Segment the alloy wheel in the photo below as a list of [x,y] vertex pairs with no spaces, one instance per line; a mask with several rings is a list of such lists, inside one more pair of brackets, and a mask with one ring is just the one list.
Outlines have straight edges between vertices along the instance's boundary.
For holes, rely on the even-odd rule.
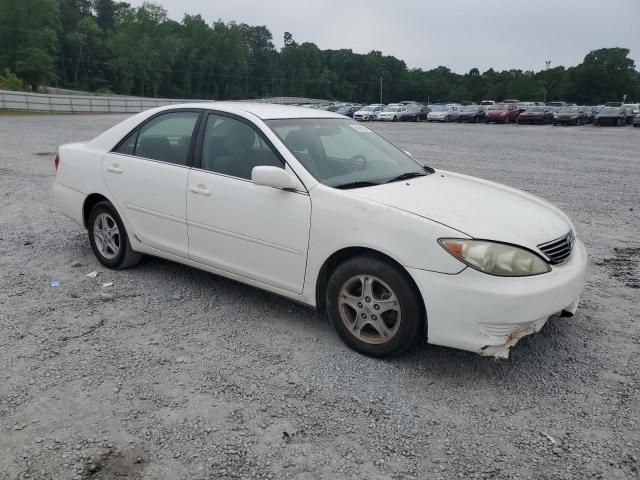
[[339,293],[338,305],[341,320],[350,333],[357,339],[369,344],[380,344],[385,343],[392,339],[399,329],[402,318],[402,311],[400,303],[396,294],[386,283],[376,276],[368,275],[358,275],[347,280],[343,285]]
[[103,255],[106,259],[111,260],[119,254],[121,246],[121,237],[118,225],[114,218],[108,213],[102,212],[96,218],[93,227],[93,232],[96,246],[101,255]]

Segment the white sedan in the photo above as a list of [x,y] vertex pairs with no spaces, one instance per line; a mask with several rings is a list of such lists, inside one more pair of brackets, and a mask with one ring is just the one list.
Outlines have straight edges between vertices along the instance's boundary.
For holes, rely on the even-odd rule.
[[522,336],[539,330],[553,313],[573,314],[583,287],[587,261],[585,249],[566,214],[533,195],[473,177],[427,168],[361,124],[331,112],[304,108],[244,103],[202,103],[158,108],[135,115],[88,142],[62,145],[56,158],[55,200],[61,211],[87,228],[92,249],[103,266],[116,269],[133,266],[144,253],[162,257],[256,286],[326,311],[342,339],[355,350],[377,357],[397,354],[412,346],[426,332],[428,342],[503,358]]
[[379,121],[390,121],[394,122],[397,121],[402,120],[409,114],[405,105],[399,104],[391,104],[386,107],[380,112],[377,115],[376,119]]

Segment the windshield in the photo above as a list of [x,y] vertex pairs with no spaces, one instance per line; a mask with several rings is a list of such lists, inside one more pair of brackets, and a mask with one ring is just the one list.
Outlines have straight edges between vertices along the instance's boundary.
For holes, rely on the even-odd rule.
[[493,105],[494,103],[495,102],[489,101],[481,101],[480,105]]
[[441,105],[432,105],[431,107],[431,111],[434,112],[441,112],[446,110],[445,106]]
[[580,111],[581,110],[577,107],[563,107],[565,108],[561,108],[557,111],[560,113],[579,113]]
[[387,112],[398,112],[400,109],[400,107],[395,106],[391,107],[387,106],[389,107],[385,107],[384,111]]
[[420,176],[425,174],[425,169],[417,162],[393,145],[363,125],[355,124],[350,120],[334,119],[280,119],[266,121],[267,125],[271,128],[309,173],[322,183],[331,187],[346,188],[353,183],[353,187],[381,184],[404,174]]
[[542,113],[546,111],[546,110],[544,107],[536,106],[532,107],[527,107],[526,111],[529,112],[537,112]]
[[361,111],[373,111],[374,109],[375,108],[371,106],[367,106],[362,108],[361,107]]
[[461,110],[464,112],[476,112],[478,109],[478,107],[476,106],[466,106]]
[[601,111],[601,113],[613,113],[611,114],[617,113],[615,114],[620,113],[620,109],[617,107],[604,107]]
[[493,110],[508,110],[509,108],[507,104],[498,104],[493,106],[492,106],[488,109]]

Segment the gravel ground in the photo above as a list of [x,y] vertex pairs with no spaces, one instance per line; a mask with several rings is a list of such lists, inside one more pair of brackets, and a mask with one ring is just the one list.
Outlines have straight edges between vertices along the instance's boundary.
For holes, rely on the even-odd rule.
[[[91,252],[85,231],[58,213],[52,205],[53,153],[59,144],[93,137],[123,116],[0,116],[0,479],[178,479],[259,479],[638,478],[640,451],[640,148],[640,129],[621,128],[403,124],[375,124],[371,127],[433,166],[480,176],[527,190],[554,202],[571,216],[590,253],[590,276],[576,317],[552,319],[539,334],[521,340],[506,362],[469,353],[423,344],[404,357],[388,361],[368,359],[345,348],[322,316],[293,302],[190,268],[150,257],[132,270],[113,272],[100,267]],[[84,276],[93,270],[101,271],[96,280]],[[59,288],[49,286],[52,279],[62,282]]]

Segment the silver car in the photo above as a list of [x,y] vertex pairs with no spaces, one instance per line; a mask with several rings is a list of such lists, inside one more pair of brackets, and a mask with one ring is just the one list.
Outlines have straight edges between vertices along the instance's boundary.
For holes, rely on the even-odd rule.
[[369,105],[362,108],[355,112],[353,116],[354,119],[360,121],[368,121],[377,120],[378,113],[382,112],[384,107],[381,105],[377,105]]

